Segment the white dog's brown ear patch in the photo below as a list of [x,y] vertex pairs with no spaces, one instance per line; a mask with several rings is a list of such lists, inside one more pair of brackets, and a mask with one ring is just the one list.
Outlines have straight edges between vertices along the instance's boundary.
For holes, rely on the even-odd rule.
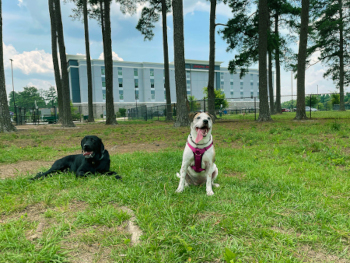
[[192,112],[190,113],[189,114],[189,119],[192,123],[194,118],[198,113],[201,113],[199,112]]

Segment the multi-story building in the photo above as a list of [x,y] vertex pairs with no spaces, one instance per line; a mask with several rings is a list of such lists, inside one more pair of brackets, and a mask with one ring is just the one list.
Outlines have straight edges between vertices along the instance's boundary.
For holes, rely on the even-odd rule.
[[[127,108],[134,107],[136,103],[152,106],[165,104],[166,98],[164,84],[165,80],[163,63],[113,61],[113,95],[116,108]],[[214,88],[222,90],[229,102],[231,107],[236,108],[251,107],[255,97],[257,101],[259,97],[259,82],[257,69],[250,69],[248,73],[240,80],[239,74],[231,74],[227,68],[219,67],[223,62],[215,62],[215,81]],[[74,105],[87,105],[88,99],[87,69],[85,56],[81,55],[67,55],[69,75],[70,93],[72,101]],[[196,60],[186,60],[186,80],[187,94],[193,96],[198,100],[204,97],[203,89],[207,86],[209,65],[208,61]],[[92,69],[93,93],[93,103],[104,105],[106,97],[105,73],[104,60],[91,59]],[[176,90],[175,81],[174,64],[170,62],[170,81],[171,99],[172,103],[176,102]]]

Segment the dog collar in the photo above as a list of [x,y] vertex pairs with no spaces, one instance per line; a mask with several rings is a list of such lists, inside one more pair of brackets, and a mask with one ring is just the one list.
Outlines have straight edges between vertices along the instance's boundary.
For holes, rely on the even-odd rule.
[[195,165],[190,167],[196,172],[201,172],[205,170],[206,169],[201,168],[202,158],[205,152],[213,145],[213,140],[210,145],[204,148],[196,148],[190,145],[190,144],[187,140],[187,144],[192,151],[194,155]]

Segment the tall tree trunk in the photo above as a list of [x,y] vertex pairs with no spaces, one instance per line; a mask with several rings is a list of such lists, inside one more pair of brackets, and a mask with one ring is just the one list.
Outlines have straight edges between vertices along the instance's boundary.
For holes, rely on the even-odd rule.
[[57,96],[58,107],[60,114],[61,118],[59,120],[60,123],[63,118],[63,110],[62,89],[62,84],[60,70],[58,59],[57,44],[57,29],[55,17],[55,11],[54,0],[48,0],[49,10],[50,15],[51,33],[51,38],[52,56],[54,71],[55,80],[56,84]]
[[305,71],[306,67],[307,45],[308,30],[309,12],[309,0],[302,0],[301,19],[300,35],[299,48],[298,56],[297,75],[297,106],[296,115],[295,119],[300,120],[307,119],[305,109]]
[[117,124],[114,107],[113,86],[113,66],[112,47],[111,34],[110,11],[110,0],[104,0],[104,10],[103,14],[104,18],[104,36],[105,34],[104,40],[105,44],[104,49],[105,70],[106,84],[106,125],[113,125]]
[[163,43],[164,63],[164,71],[165,81],[166,103],[166,110],[167,114],[166,119],[169,121],[173,121],[172,113],[171,100],[170,86],[169,69],[168,47],[167,32],[167,17],[166,15],[167,11],[166,0],[162,0],[162,16],[163,36]]
[[271,119],[268,102],[267,81],[267,64],[266,60],[267,50],[267,43],[268,21],[269,16],[267,0],[259,0],[259,116],[258,121],[270,121]]
[[210,0],[211,5],[210,6],[210,25],[209,32],[210,34],[209,39],[210,43],[209,50],[209,62],[208,83],[207,88],[208,94],[208,112],[214,116],[214,118],[216,118],[215,111],[215,98],[214,85],[215,63],[215,28],[216,6],[216,0]]
[[279,16],[277,12],[276,11],[275,18],[275,34],[277,38],[277,45],[275,51],[275,57],[276,77],[276,110],[275,108],[276,113],[280,113],[282,112],[281,105],[281,84],[280,65],[280,53],[279,46],[280,42],[279,35]]
[[[56,21],[58,37],[58,42],[60,57],[62,76],[62,89],[63,111],[63,117],[61,121],[63,127],[75,127],[75,124],[73,122],[71,114],[70,101],[69,81],[68,74],[68,66],[66,57],[66,53],[64,39],[62,20],[61,16],[60,1],[58,0],[54,0],[55,6]],[[60,112],[60,119],[62,114]]]
[[189,125],[189,119],[188,115],[189,111],[186,87],[185,57],[184,56],[184,36],[183,25],[184,27],[183,18],[183,0],[172,0],[173,11],[174,43],[174,54],[175,70],[176,92],[177,98],[176,121],[174,125],[176,127]]
[[3,35],[2,30],[2,0],[0,0],[0,133],[5,132],[12,132],[17,130],[15,126],[12,124],[8,105],[6,89],[5,80],[4,68],[3,57]]
[[340,102],[340,111],[345,111],[344,96],[344,52],[343,25],[343,9],[342,11],[343,5],[342,0],[338,0],[339,10],[340,23],[339,26],[339,34],[340,40],[339,38],[340,43],[339,50],[339,63],[340,61],[339,68],[340,72],[339,73],[339,82]]
[[270,106],[270,114],[274,114],[275,113],[274,106],[274,93],[272,79],[273,81],[272,74],[272,52],[269,48],[268,53],[268,74],[269,78],[268,80],[269,84],[269,88]]
[[93,91],[92,84],[91,61],[90,57],[89,36],[88,16],[87,7],[87,0],[83,0],[83,9],[84,25],[85,37],[86,57],[87,68],[88,88],[88,122],[94,122],[93,109],[93,94],[92,89]]

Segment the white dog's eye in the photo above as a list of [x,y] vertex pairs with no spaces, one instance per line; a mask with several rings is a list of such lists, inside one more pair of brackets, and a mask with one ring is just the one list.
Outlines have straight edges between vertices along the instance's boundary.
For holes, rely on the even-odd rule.
[[208,117],[208,120],[210,120],[210,117]]
[[197,119],[200,119],[200,117],[197,117]]

